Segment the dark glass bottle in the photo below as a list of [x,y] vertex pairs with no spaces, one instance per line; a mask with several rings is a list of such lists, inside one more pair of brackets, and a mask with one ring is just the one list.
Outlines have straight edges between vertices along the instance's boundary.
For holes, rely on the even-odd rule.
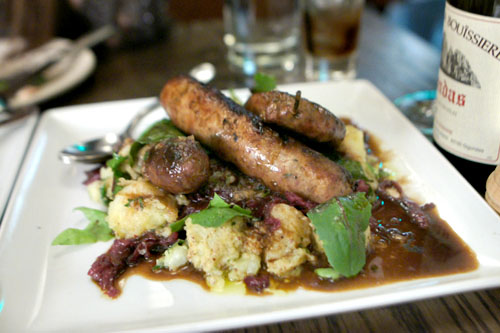
[[500,17],[500,2],[495,0],[448,0],[447,2],[454,7],[465,11],[471,13],[492,17]]
[[444,23],[443,46],[435,107],[436,113],[434,125],[434,141],[436,146],[473,186],[481,195],[485,195],[485,186],[487,178],[500,161],[500,92],[500,31],[500,0],[447,0]]
[[434,142],[435,147],[447,158],[464,177],[475,189],[478,193],[484,196],[486,191],[486,182],[488,177],[495,169],[496,165],[492,165],[479,163],[467,160],[452,154],[446,151]]

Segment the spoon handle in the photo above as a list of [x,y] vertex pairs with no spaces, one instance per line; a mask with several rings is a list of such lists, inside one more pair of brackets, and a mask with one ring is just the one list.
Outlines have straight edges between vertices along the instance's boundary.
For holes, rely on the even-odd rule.
[[155,101],[143,109],[134,116],[125,130],[123,134],[124,138],[131,138],[134,130],[136,126],[137,126],[144,116],[145,116],[151,112],[159,107],[160,105],[159,99],[156,98]]

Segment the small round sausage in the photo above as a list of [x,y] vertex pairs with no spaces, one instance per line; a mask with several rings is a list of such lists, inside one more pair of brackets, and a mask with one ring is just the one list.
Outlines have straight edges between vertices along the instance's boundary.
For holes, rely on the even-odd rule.
[[181,194],[194,192],[208,180],[210,167],[209,164],[209,158],[199,143],[191,136],[187,137],[178,137],[159,142],[152,146],[145,160],[143,168],[143,173],[148,180],[153,184],[173,194]]

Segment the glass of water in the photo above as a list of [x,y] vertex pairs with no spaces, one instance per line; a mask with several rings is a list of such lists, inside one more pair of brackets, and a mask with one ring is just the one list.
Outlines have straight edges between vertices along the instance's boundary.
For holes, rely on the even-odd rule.
[[235,66],[247,75],[252,75],[261,70],[272,69],[282,69],[286,71],[293,71],[299,60],[299,52],[300,24],[301,16],[299,0],[225,0],[223,13],[225,33],[224,41],[228,49],[227,57],[230,65]]

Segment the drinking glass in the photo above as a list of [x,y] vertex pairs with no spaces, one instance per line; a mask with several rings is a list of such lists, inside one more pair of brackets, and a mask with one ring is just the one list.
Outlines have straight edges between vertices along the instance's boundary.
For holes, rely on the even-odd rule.
[[304,27],[306,52],[305,75],[308,80],[318,80],[323,81],[341,79],[353,79],[356,75],[356,62],[361,16],[364,5],[364,0],[305,0]]
[[252,75],[263,69],[276,68],[291,71],[295,69],[299,59],[298,49],[300,32],[300,0],[226,0],[224,4],[223,15],[225,31],[224,42],[229,50],[227,56],[230,64],[242,70],[245,75]]

